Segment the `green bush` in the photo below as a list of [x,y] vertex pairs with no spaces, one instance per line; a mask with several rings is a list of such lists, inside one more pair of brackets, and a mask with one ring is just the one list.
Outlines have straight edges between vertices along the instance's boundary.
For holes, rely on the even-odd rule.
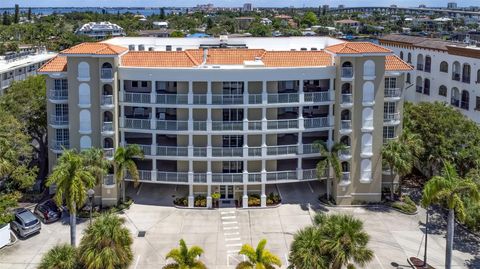
[[180,206],[186,206],[184,207],[188,206],[188,201],[186,197],[178,197],[180,198],[176,198],[173,202],[175,205]]
[[267,197],[267,205],[276,205],[280,203],[281,201],[281,199],[279,195],[272,192],[273,193],[270,193]]
[[401,200],[402,201],[397,201],[392,203],[391,206],[405,213],[412,214],[416,212],[417,210],[416,204],[413,202],[409,196],[403,196]]
[[194,202],[194,206],[197,207],[206,207],[206,197],[203,195],[197,195],[196,197],[195,195]]
[[256,194],[250,194],[248,197],[248,206],[254,206],[252,207],[259,206],[261,205],[260,195]]

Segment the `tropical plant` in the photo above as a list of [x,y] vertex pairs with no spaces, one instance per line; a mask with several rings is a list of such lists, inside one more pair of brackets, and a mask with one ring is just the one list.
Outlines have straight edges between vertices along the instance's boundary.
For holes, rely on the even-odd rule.
[[320,248],[320,243],[322,239],[320,231],[318,227],[314,226],[310,226],[305,228],[298,231],[294,236],[294,238],[290,248],[291,249],[289,257],[289,261],[291,265],[289,268],[304,269],[328,269],[328,260],[326,255],[324,255],[324,251]]
[[280,259],[275,255],[270,252],[270,251],[265,249],[265,244],[266,246],[267,240],[263,238],[258,244],[255,250],[250,244],[244,244],[238,254],[245,255],[249,261],[245,261],[238,264],[236,268],[239,269],[274,269],[276,266],[281,267],[282,264]]
[[133,241],[130,231],[124,226],[125,220],[112,213],[105,213],[96,219],[85,231],[79,247],[79,254],[80,260],[85,267],[91,269],[118,269],[127,268],[131,263],[133,259],[133,254],[131,248]]
[[390,171],[391,181],[390,199],[394,200],[395,183],[394,178],[395,174],[401,177],[411,171],[413,167],[413,156],[410,151],[406,144],[398,140],[390,140],[383,146],[382,151],[382,158],[384,165],[388,167]]
[[76,247],[76,217],[77,207],[83,205],[87,198],[87,190],[95,186],[95,178],[84,166],[84,161],[81,155],[73,150],[65,150],[59,158],[56,165],[53,170],[46,183],[47,186],[56,185],[56,192],[54,198],[58,206],[62,206],[64,200],[66,205],[66,206],[70,213],[70,227],[71,245]]
[[81,154],[84,161],[85,169],[91,173],[95,177],[96,181],[96,185],[101,184],[102,178],[108,173],[108,169],[111,167],[112,163],[105,158],[103,149],[98,148],[90,148],[90,149],[82,151]]
[[136,187],[140,179],[138,169],[134,159],[139,158],[143,158],[143,153],[140,147],[136,144],[132,144],[125,147],[118,147],[115,152],[114,159],[115,175],[117,183],[121,184],[122,192],[122,201],[126,201],[125,194],[125,188],[126,190],[125,182],[125,178],[128,173],[132,178]]
[[464,220],[466,216],[464,200],[462,198],[468,197],[470,201],[480,202],[480,190],[477,184],[469,178],[465,179],[459,177],[453,165],[445,161],[442,176],[434,176],[428,181],[424,188],[421,202],[423,207],[427,207],[432,204],[438,204],[446,207],[448,211],[446,245],[445,268],[450,269],[451,265],[452,254],[454,233],[455,215],[456,213],[460,220]]
[[341,164],[340,160],[338,156],[338,152],[347,148],[346,144],[340,143],[334,143],[329,151],[328,146],[323,140],[318,140],[313,143],[314,147],[318,150],[321,156],[326,157],[319,161],[316,166],[317,176],[319,179],[325,175],[325,171],[327,171],[326,189],[327,195],[327,199],[329,199],[331,190],[330,191],[331,186],[330,177],[330,167],[333,168],[334,176],[337,180],[341,178],[342,174]]
[[38,268],[41,269],[75,269],[80,268],[77,259],[77,252],[76,248],[67,244],[59,245],[54,247],[47,252],[43,257]]
[[166,260],[171,259],[175,262],[164,265],[163,269],[207,269],[204,263],[198,260],[199,256],[204,253],[203,249],[198,246],[193,246],[188,248],[184,240],[182,238],[179,243],[181,247],[173,249],[166,255]]

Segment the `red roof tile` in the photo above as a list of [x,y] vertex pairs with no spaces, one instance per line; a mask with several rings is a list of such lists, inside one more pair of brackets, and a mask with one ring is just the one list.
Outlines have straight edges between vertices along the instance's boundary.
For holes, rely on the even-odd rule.
[[387,53],[391,53],[392,51],[388,49],[373,43],[369,42],[346,42],[334,45],[333,45],[326,48],[326,50],[336,54],[358,54]]
[[408,71],[413,70],[413,67],[409,64],[404,61],[397,56],[395,55],[388,55],[387,57],[386,55],[385,70],[388,71]]
[[50,60],[37,70],[37,72],[66,72],[67,70],[67,57],[63,56],[56,56]]
[[99,43],[85,42],[72,47],[61,52],[61,54],[87,54],[92,55],[90,54],[97,55],[117,55],[122,53],[128,50],[128,49],[123,47],[105,43]]

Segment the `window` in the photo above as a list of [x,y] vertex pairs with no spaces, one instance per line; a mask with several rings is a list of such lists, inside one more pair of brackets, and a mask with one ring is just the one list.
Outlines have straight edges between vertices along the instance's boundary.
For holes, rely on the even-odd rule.
[[278,84],[278,91],[281,92],[295,92],[297,88],[298,84],[298,81],[279,81]]
[[85,62],[80,62],[78,65],[78,76],[79,78],[88,79],[90,78],[89,69],[89,64]]
[[107,62],[102,64],[102,68],[110,68],[111,70],[112,66],[110,63]]
[[55,139],[58,141],[69,141],[69,129],[56,129],[55,132]]
[[463,65],[462,74],[462,82],[466,83],[470,83],[471,69],[471,68],[469,64],[465,64]]
[[396,112],[396,107],[395,102],[385,102],[384,105],[384,114],[392,114]]
[[242,121],[243,119],[244,113],[243,109],[223,109],[223,121]]
[[372,166],[371,161],[370,159],[363,159],[361,162],[361,181],[366,182],[372,181],[371,180],[372,175],[371,166]]
[[476,82],[477,84],[480,83],[480,68],[477,72],[477,78]]
[[243,135],[225,135],[221,138],[223,138],[223,147],[231,148],[232,147],[243,147]]
[[387,77],[386,79],[385,77],[385,89],[390,89],[397,88],[396,82],[396,78]]
[[447,95],[447,87],[443,85],[442,84],[439,88],[439,93],[437,93],[441,96],[442,96],[446,97]]
[[417,57],[417,70],[424,70],[424,59],[422,54],[419,54]]
[[55,115],[58,116],[63,116],[68,117],[68,104],[55,104]]
[[91,140],[90,136],[81,136],[80,141],[80,149],[82,150],[91,148]]
[[81,83],[79,86],[79,105],[90,105],[90,86],[86,83]]
[[62,91],[64,91],[68,89],[68,80],[66,79],[56,79],[55,78],[54,83],[55,90]]
[[395,138],[395,127],[393,126],[384,126],[383,129],[383,134],[384,140],[386,139],[388,139],[386,140]]
[[411,74],[409,73],[407,73],[406,80],[407,83],[411,84]]
[[372,148],[373,140],[372,134],[368,133],[364,133],[362,136],[362,153],[369,154],[373,153],[372,152]]
[[408,63],[412,63],[412,59],[411,61],[412,56],[410,52],[409,52],[407,57],[407,61]]
[[171,45],[167,45],[166,47],[166,51],[172,51],[172,46]]
[[427,72],[431,72],[431,58],[430,56],[426,56],[425,61],[424,71]]
[[375,76],[375,63],[371,60],[367,60],[364,64],[363,68],[364,76],[371,76],[369,77]]
[[80,119],[80,131],[83,132],[91,132],[91,115],[89,111],[87,110],[81,110],[80,113],[79,117]]
[[460,106],[462,109],[469,110],[469,92],[467,90],[463,90],[461,96],[461,101]]
[[363,116],[363,121],[362,128],[369,128],[369,129],[373,128],[373,109],[369,107],[363,109],[362,118]]
[[222,163],[223,173],[242,173],[243,171],[243,161],[223,161]]
[[453,63],[452,72],[452,80],[460,81],[460,63],[456,61]]
[[403,51],[402,50],[400,53],[400,57],[403,61],[404,55]]
[[427,77],[424,82],[424,85],[423,94],[428,95],[430,95],[430,81]]
[[372,82],[368,81],[364,83],[363,88],[363,102],[374,102],[374,85]]
[[448,73],[448,63],[444,61],[442,61],[440,65],[440,72]]
[[146,81],[141,81],[141,87],[144,88],[148,87],[148,82]]
[[416,92],[421,93],[423,92],[423,87],[422,78],[419,76],[417,76],[416,81]]
[[479,111],[480,109],[480,97],[478,96],[477,95],[476,100],[475,110]]
[[138,81],[133,81],[131,82],[132,84],[133,89],[134,88],[138,88]]
[[454,107],[459,107],[460,105],[460,93],[458,89],[459,88],[453,87],[451,91],[451,105],[456,106]]
[[238,95],[243,94],[244,88],[243,82],[223,82],[223,94],[226,95]]

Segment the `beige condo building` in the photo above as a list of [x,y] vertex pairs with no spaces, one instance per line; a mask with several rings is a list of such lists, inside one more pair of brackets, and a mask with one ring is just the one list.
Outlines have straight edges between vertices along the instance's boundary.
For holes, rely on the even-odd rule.
[[[104,148],[106,158],[112,158],[117,147],[132,144],[139,144],[146,156],[137,162],[142,184],[172,184],[188,186],[188,203],[192,208],[194,196],[200,194],[207,196],[207,206],[212,207],[211,193],[219,192],[222,200],[234,201],[246,208],[248,195],[253,193],[261,195],[261,205],[266,206],[266,185],[281,184],[309,181],[326,180],[332,171],[318,175],[315,165],[323,158],[312,144],[320,139],[330,147],[337,142],[345,143],[346,149],[339,152],[343,176],[332,179],[331,192],[338,204],[350,204],[354,201],[380,201],[383,187],[389,187],[392,179],[382,170],[381,147],[386,140],[398,138],[401,128],[404,87],[404,73],[410,71],[411,67],[393,54],[390,50],[369,42],[348,42],[326,37],[256,38],[140,38],[120,37],[97,43],[84,43],[65,50],[41,68],[40,72],[46,75],[48,94],[49,137],[51,169],[64,148],[86,149],[92,147]],[[97,188],[97,200],[104,205],[116,203],[118,194],[117,185],[110,173]]]

